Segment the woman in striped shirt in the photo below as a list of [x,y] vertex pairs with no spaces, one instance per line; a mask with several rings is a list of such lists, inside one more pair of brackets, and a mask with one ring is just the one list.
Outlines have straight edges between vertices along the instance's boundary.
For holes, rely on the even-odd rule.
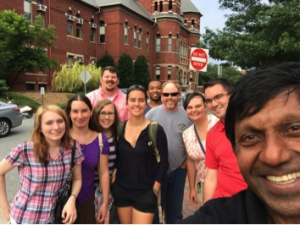
[[[113,168],[114,170],[115,161],[117,156],[116,152],[117,130],[117,126],[119,122],[119,117],[118,112],[113,102],[107,99],[104,99],[97,103],[93,109],[92,120],[96,130],[103,133],[108,138],[109,148],[109,173],[111,179]],[[115,206],[113,204],[110,211],[110,215],[109,222],[114,224],[119,222]],[[95,172],[95,185],[97,186],[99,182],[98,174]]]

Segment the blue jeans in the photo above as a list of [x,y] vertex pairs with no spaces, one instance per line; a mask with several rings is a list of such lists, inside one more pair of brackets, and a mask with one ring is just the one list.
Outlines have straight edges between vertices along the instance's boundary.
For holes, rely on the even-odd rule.
[[[167,173],[167,178],[162,182],[161,191],[161,200],[163,211],[165,211],[166,215],[165,219],[167,224],[172,224],[176,223],[177,220],[181,220],[183,218],[183,214],[182,212],[184,192],[186,177],[187,172],[186,170],[179,167],[174,171],[168,174]],[[154,219],[153,223],[159,224],[158,213],[156,213]]]

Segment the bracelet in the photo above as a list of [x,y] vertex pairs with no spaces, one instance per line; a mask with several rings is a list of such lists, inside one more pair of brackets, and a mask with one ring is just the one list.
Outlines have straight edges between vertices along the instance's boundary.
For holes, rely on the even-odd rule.
[[108,204],[103,203],[100,205],[105,206],[106,206],[107,208]]
[[71,194],[70,197],[73,196],[74,196],[74,197],[76,201],[77,197],[75,194]]

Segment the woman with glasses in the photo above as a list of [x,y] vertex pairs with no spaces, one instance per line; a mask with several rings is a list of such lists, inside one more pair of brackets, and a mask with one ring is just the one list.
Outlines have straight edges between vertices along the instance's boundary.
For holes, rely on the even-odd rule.
[[[187,95],[186,99],[184,103],[184,107],[188,115],[189,119],[195,123],[183,132],[183,138],[185,145],[187,153],[187,169],[189,181],[190,190],[189,197],[191,203],[196,204],[200,203],[202,206],[203,202],[203,184],[206,173],[205,160],[205,144],[206,136],[208,131],[218,120],[215,116],[206,114],[206,110],[205,99],[203,95],[198,92],[194,92],[194,93]],[[199,198],[197,197],[199,192]]]
[[149,135],[149,127],[150,121],[145,118],[144,111],[147,106],[147,95],[145,89],[139,85],[133,85],[128,90],[126,100],[126,104],[130,115],[130,119],[124,122],[124,126],[118,138],[118,154],[116,165],[116,169],[113,175],[111,189],[118,212],[119,218],[121,223],[131,224],[132,223],[149,224],[153,222],[154,214],[157,208],[157,195],[160,189],[161,183],[166,175],[168,167],[168,152],[166,136],[162,127],[158,124],[156,140],[161,162],[157,163],[155,153],[152,147]]
[[[116,157],[117,157],[116,153],[117,133],[117,126],[119,122],[119,117],[117,109],[113,102],[107,99],[104,99],[97,103],[93,109],[92,119],[92,123],[95,125],[95,129],[99,132],[103,133],[107,137],[109,146],[109,174],[111,179],[113,170],[115,166]],[[118,214],[117,216],[116,208],[113,203],[110,210],[109,219],[109,223],[114,224],[119,223]],[[95,184],[99,184],[99,177],[97,173],[95,175]]]
[[[76,201],[79,203],[79,211],[76,223],[83,224],[93,224],[97,222],[103,222],[106,216],[109,199],[109,178],[108,161],[109,147],[107,139],[103,133],[102,136],[103,147],[102,152],[100,152],[98,134],[92,125],[91,119],[92,113],[92,106],[88,98],[83,95],[76,95],[67,102],[66,112],[69,118],[70,127],[71,127],[70,133],[73,139],[77,140],[80,143],[85,159],[82,164],[82,187]],[[94,189],[94,172],[96,167],[100,167],[99,175],[101,182],[101,189],[103,193],[103,202],[97,214],[98,218],[95,218],[95,209],[94,200],[95,196]]]

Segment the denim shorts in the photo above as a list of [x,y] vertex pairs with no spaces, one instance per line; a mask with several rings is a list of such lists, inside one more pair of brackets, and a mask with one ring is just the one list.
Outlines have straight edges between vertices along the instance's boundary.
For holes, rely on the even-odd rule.
[[124,188],[121,186],[116,182],[114,182],[111,186],[111,191],[114,198],[114,204],[118,207],[132,207],[137,210],[141,212],[150,213],[155,213],[157,206],[157,197],[154,192],[152,188],[145,190],[135,191],[137,190],[131,190]]

